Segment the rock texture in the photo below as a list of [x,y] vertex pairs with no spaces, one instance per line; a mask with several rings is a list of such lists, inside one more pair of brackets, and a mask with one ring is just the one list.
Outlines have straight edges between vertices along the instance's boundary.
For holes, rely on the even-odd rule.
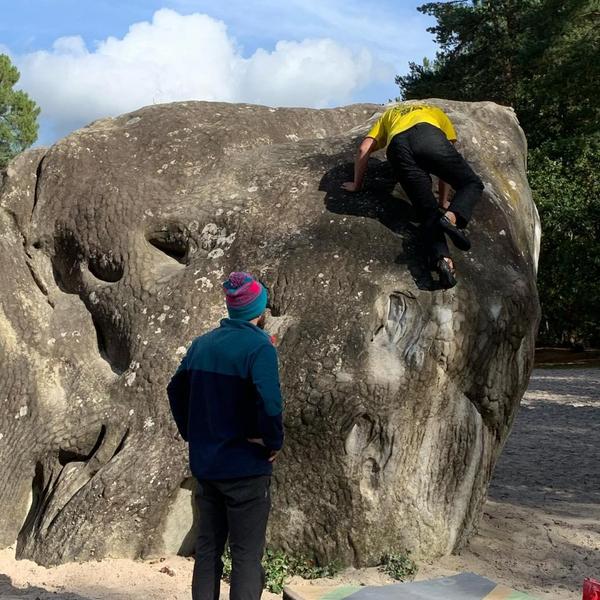
[[530,373],[539,312],[535,279],[540,226],[525,176],[526,142],[512,111],[494,104],[433,101],[446,109],[457,127],[460,148],[487,185],[471,226],[473,251],[455,255],[460,279],[456,289],[441,291],[424,266],[411,209],[393,180],[383,156],[374,156],[364,193],[352,195],[338,189],[351,176],[354,148],[382,107],[358,105],[332,110],[278,109],[241,105],[194,103],[155,106],[89,125],[51,147],[22,153],[9,167],[0,192],[0,481],[0,544],[18,543],[18,554],[46,564],[111,556],[135,557],[191,547],[191,496],[185,444],[179,439],[169,413],[165,387],[187,345],[197,335],[215,326],[223,313],[220,283],[230,270],[244,268],[260,274],[272,293],[270,328],[277,333],[286,405],[287,444],[276,469],[270,543],[290,551],[362,565],[374,563],[386,549],[408,547],[421,557],[447,553],[461,546],[476,526],[492,470],[507,435]]

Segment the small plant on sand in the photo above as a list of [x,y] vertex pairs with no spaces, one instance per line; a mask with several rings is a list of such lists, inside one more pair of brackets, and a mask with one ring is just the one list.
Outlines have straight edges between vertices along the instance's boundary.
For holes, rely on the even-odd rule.
[[[282,551],[267,549],[263,559],[263,566],[265,573],[265,586],[269,592],[277,594],[281,593],[287,579],[296,575],[306,579],[313,579],[329,577],[334,577],[341,569],[341,565],[336,561],[320,567],[314,560],[308,559],[304,556],[294,557],[288,555]],[[227,548],[222,558],[224,566],[223,573],[223,579],[229,583],[232,566],[230,550]]]
[[286,578],[293,575],[289,558],[283,551],[266,550],[263,560],[263,568],[265,572],[265,584],[268,591],[272,593],[278,594],[282,592]]
[[263,566],[265,570],[266,582],[266,586],[269,591],[273,593],[281,593],[286,580],[290,577],[299,576],[305,579],[313,579],[331,577],[335,576],[341,569],[341,565],[337,561],[321,566],[314,561],[303,556],[290,556],[281,551],[267,550],[263,562]]
[[230,550],[228,545],[222,557],[223,566],[223,570],[222,579],[229,583],[231,575],[232,569],[232,563]]
[[324,578],[334,578],[342,569],[341,563],[337,560],[322,566],[318,565],[315,561],[304,557],[300,557],[295,559],[293,567],[294,574],[308,580]]
[[417,565],[410,557],[410,551],[401,552],[395,551],[390,551],[383,556],[379,568],[379,570],[394,579],[400,581],[412,580],[416,574],[418,569]]

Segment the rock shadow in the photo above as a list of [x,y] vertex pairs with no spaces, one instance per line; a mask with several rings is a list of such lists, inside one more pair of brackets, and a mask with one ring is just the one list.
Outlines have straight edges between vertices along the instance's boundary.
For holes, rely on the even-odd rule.
[[428,265],[427,254],[421,238],[419,220],[413,207],[404,194],[403,190],[395,181],[387,161],[370,159],[369,168],[362,191],[353,193],[344,191],[341,187],[342,183],[353,180],[353,164],[348,162],[337,165],[326,172],[320,181],[319,190],[326,193],[324,203],[327,210],[336,214],[363,217],[376,220],[389,229],[401,239],[402,251],[396,258],[395,263],[407,267],[417,287],[422,290],[433,291],[444,288],[434,277]]
[[196,495],[199,490],[198,482],[193,476],[184,480],[180,487],[190,491],[190,499],[192,515],[192,525],[182,541],[177,553],[178,555],[187,557],[195,555],[195,551],[199,529],[199,513],[196,500]]

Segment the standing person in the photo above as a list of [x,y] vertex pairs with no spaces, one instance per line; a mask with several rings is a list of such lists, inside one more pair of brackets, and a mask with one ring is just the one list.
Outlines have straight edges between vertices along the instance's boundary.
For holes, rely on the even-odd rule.
[[[355,162],[354,181],[343,183],[342,188],[353,193],[361,189],[370,153],[387,146],[387,157],[394,173],[420,216],[429,259],[439,273],[441,281],[448,289],[456,284],[455,270],[446,241],[446,234],[458,249],[465,251],[470,249],[471,243],[464,230],[470,219],[474,205],[480,199],[483,189],[481,180],[454,146],[457,138],[453,125],[447,115],[439,108],[427,105],[401,104],[387,109],[374,125],[360,145]],[[431,173],[439,178],[439,205],[432,191]],[[455,195],[449,203],[449,183],[455,191]]]
[[196,498],[199,516],[199,528],[192,585],[193,600],[218,600],[223,566],[222,557],[228,536],[232,562],[230,600],[259,600],[264,584],[264,573],[261,565],[270,505],[270,485],[273,462],[283,443],[282,407],[276,351],[268,335],[263,331],[268,290],[248,273],[234,272],[224,284],[225,297],[229,318],[222,320],[219,327],[194,340],[167,388],[171,409],[180,434],[189,444],[190,469],[200,485]]

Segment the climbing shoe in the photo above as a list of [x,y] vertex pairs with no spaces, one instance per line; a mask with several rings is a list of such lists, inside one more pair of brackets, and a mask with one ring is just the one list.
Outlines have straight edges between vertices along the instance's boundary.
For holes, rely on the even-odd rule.
[[456,247],[461,250],[466,251],[470,250],[471,246],[471,242],[465,232],[452,223],[444,214],[438,221],[440,226]]
[[439,280],[444,288],[449,289],[455,286],[457,282],[455,275],[455,270],[442,256],[438,261],[436,266],[439,276]]

